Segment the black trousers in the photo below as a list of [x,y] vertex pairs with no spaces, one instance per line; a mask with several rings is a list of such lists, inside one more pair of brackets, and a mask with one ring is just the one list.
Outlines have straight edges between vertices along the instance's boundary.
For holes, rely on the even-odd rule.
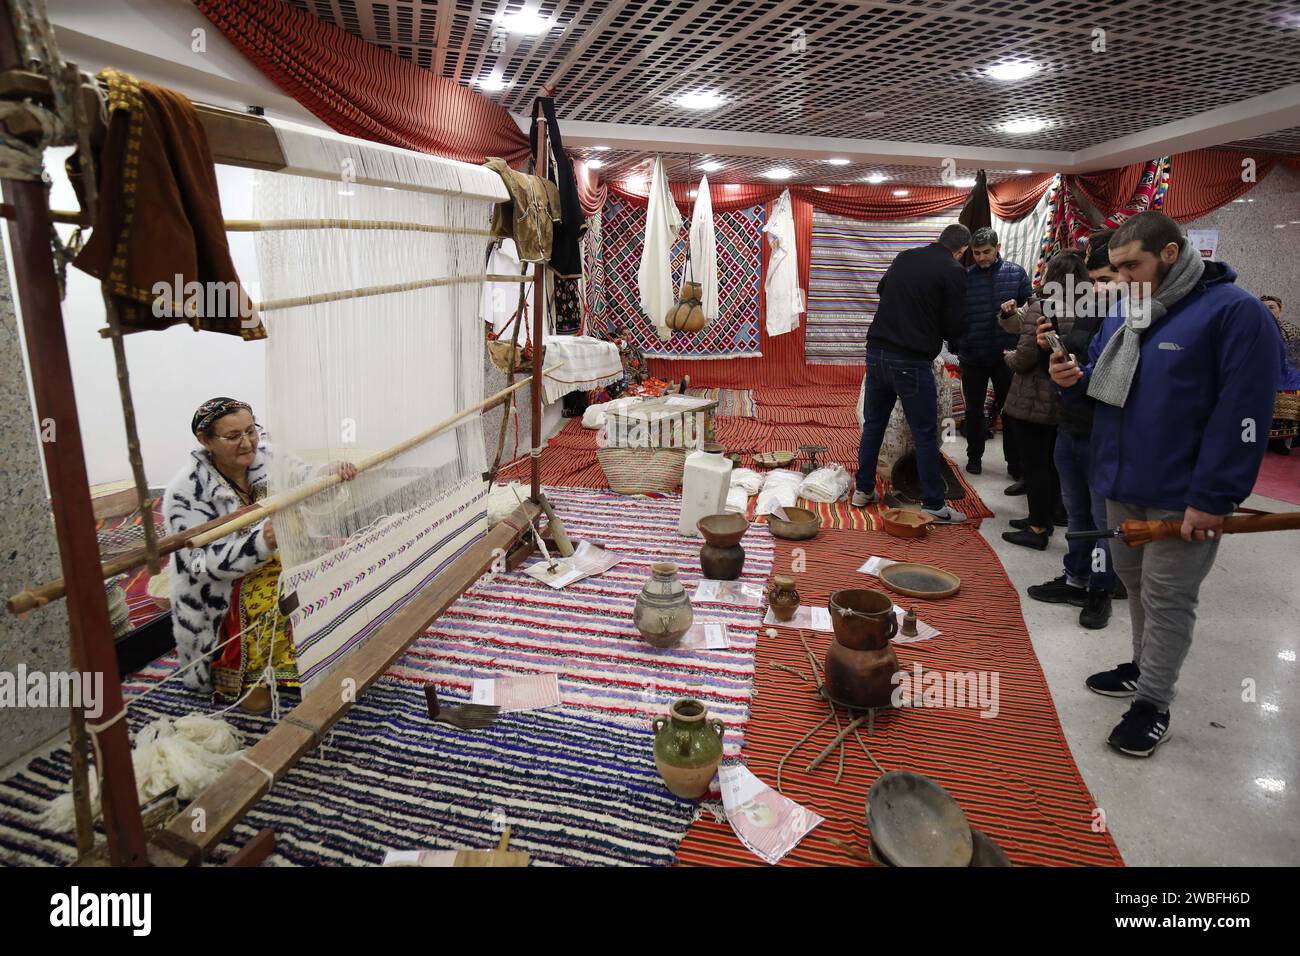
[[[988,424],[985,414],[985,400],[989,383],[993,384],[996,411],[1000,412],[1004,405],[1013,376],[1012,371],[1000,355],[994,360],[970,360],[962,358],[960,362],[965,409],[964,433],[967,441],[967,460],[980,461],[984,453]],[[1014,478],[1021,477],[1022,471],[1017,437],[1011,428],[1004,426],[1003,451],[1009,474]]]
[[1054,456],[1057,426],[1034,423],[1008,417],[1005,420],[1007,431],[1016,433],[1028,501],[1030,525],[1041,528],[1050,528],[1055,524],[1054,515],[1061,495],[1058,475],[1054,463]]

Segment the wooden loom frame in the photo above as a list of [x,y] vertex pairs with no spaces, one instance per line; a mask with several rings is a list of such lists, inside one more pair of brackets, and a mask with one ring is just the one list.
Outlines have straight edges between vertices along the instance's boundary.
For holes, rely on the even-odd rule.
[[[232,830],[245,813],[289,771],[441,614],[491,567],[498,554],[509,552],[544,512],[559,536],[565,532],[541,493],[540,456],[544,359],[543,331],[545,263],[534,269],[534,358],[531,388],[530,495],[510,517],[490,530],[449,566],[432,586],[417,593],[331,674],[341,681],[353,679],[356,695],[346,701],[333,685],[306,693],[287,719],[275,725],[247,753],[150,840],[145,837],[126,719],[109,722],[97,735],[103,781],[101,804],[109,861],[115,865],[198,865]],[[103,713],[113,715],[125,710],[108,610],[83,446],[80,433],[58,283],[50,241],[53,229],[46,188],[41,182],[4,179],[4,217],[9,220],[16,299],[21,309],[37,419],[54,421],[59,440],[42,442],[69,614],[70,652],[74,669],[103,673]],[[217,163],[275,172],[288,166],[273,126],[261,117],[195,103]],[[30,72],[22,61],[10,0],[0,0],[0,98],[51,99],[48,78]],[[262,830],[231,861],[255,865],[272,850],[272,835]],[[545,172],[549,166],[547,124],[540,116],[535,169]],[[156,560],[157,548],[149,547],[147,558]],[[198,833],[192,823],[204,820]]]

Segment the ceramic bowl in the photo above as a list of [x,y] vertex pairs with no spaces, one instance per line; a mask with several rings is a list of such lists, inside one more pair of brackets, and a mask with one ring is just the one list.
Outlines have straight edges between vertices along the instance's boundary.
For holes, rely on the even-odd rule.
[[789,507],[784,509],[787,519],[783,520],[772,514],[768,516],[768,528],[773,536],[789,540],[807,540],[816,536],[820,528],[820,518],[812,510],[796,507]]
[[729,512],[705,516],[697,521],[697,528],[708,544],[718,548],[729,548],[737,546],[749,528],[749,523],[743,514],[736,512]]

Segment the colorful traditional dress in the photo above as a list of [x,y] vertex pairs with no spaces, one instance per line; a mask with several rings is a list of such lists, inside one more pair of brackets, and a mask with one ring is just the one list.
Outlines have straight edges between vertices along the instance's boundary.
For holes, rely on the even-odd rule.
[[1285,345],[1285,357],[1274,409],[1272,427],[1269,434],[1271,440],[1295,439],[1300,432],[1300,327],[1276,318]]

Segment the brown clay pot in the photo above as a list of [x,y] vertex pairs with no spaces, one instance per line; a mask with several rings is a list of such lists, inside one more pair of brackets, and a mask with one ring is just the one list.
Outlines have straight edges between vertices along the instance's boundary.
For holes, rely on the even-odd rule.
[[826,691],[834,701],[850,707],[880,707],[889,705],[894,688],[893,676],[898,669],[898,661],[890,642],[898,628],[892,600],[886,593],[870,589],[845,589],[833,593],[828,601],[835,638],[827,653],[825,664]]
[[706,542],[700,551],[701,570],[706,578],[714,580],[737,580],[741,575],[745,559],[745,553],[739,542],[749,528],[749,523],[743,514],[731,512],[706,516],[697,522],[697,527]]
[[801,598],[795,587],[794,577],[787,575],[774,575],[767,591],[770,608],[775,619],[779,621],[788,621],[794,616],[800,606]]

